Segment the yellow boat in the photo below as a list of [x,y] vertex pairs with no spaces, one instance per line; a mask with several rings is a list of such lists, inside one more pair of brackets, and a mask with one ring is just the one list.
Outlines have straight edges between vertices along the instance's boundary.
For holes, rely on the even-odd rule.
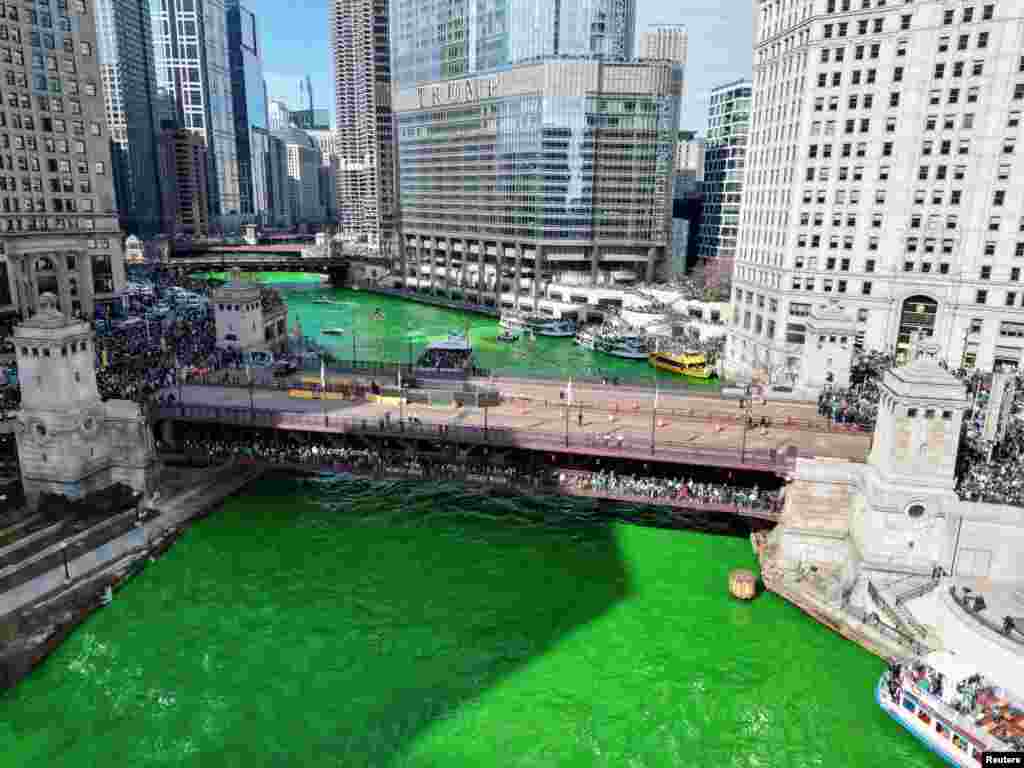
[[702,353],[693,353],[673,354],[658,352],[648,355],[649,364],[656,368],[693,378],[708,379],[716,376],[714,367],[707,364],[707,357]]

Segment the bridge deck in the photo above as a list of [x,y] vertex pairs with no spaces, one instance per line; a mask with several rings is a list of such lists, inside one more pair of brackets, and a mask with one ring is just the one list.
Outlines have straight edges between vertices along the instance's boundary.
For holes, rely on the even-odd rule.
[[[276,390],[255,390],[251,396],[245,388],[186,386],[181,390],[184,405],[228,409],[224,414],[168,411],[165,418],[242,423],[249,408],[275,417],[261,416],[263,426],[285,429],[343,431],[357,427],[373,430],[389,417],[393,426],[382,431],[393,434],[400,416],[417,418],[425,431],[447,428],[446,439],[482,442],[486,425],[488,441],[530,448],[599,456],[624,456],[679,463],[712,463],[718,466],[739,468],[747,466],[750,458],[785,455],[793,447],[803,457],[818,456],[863,462],[870,445],[870,433],[829,433],[816,425],[811,429],[785,424],[787,412],[799,416],[799,424],[808,425],[808,405],[770,402],[766,408],[774,426],[767,429],[746,429],[734,404],[712,398],[673,394],[660,396],[657,422],[644,398],[624,400],[618,414],[586,409],[581,423],[578,409],[571,409],[569,420],[558,398],[558,388],[530,384],[529,395],[554,394],[554,400],[510,401],[486,410],[416,406],[399,407],[363,402],[300,400]],[[605,405],[612,406],[602,389],[580,389],[577,394],[593,404],[603,397]],[[650,452],[653,421],[655,450]],[[681,416],[693,410],[694,417]]]

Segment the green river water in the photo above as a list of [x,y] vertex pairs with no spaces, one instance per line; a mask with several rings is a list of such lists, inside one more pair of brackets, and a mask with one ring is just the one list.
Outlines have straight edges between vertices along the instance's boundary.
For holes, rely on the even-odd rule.
[[[625,382],[653,384],[654,369],[645,361],[625,360],[578,348],[571,338],[540,337],[532,341],[524,338],[513,344],[497,342],[496,337],[501,332],[497,318],[455,311],[378,294],[332,288],[314,275],[262,273],[252,276],[278,288],[288,304],[290,332],[298,316],[303,334],[330,349],[342,360],[353,360],[353,345],[356,358],[407,362],[411,355],[415,361],[428,342],[442,340],[452,331],[468,331],[478,365],[491,370],[496,376],[509,375],[563,379],[571,376],[618,377]],[[689,388],[706,390],[717,385],[690,379]],[[323,335],[322,329],[342,328],[346,333],[341,336]],[[333,299],[338,305],[313,304],[313,300],[322,297]],[[660,372],[661,382],[682,381],[677,377]],[[211,273],[213,277],[224,278],[224,273]]]
[[[0,694],[0,768],[55,768],[188,766],[388,768],[711,767],[934,768],[941,763],[878,709],[872,694],[883,664],[771,594],[743,604],[727,596],[728,570],[757,565],[748,539],[610,521],[590,502],[465,494],[453,485],[282,478],[265,478],[192,527],[165,557],[148,567],[14,690]],[[462,315],[381,297],[330,291],[366,319],[367,337],[398,355],[408,323],[425,336],[442,338]],[[327,291],[292,282],[283,288],[307,335],[334,320],[310,299]],[[472,317],[473,337],[485,366],[524,367],[529,362],[492,343],[496,322]],[[537,342],[556,374],[581,362],[570,341],[541,339]],[[617,363],[638,378],[650,375],[644,364]],[[379,306],[386,320],[368,319]]]
[[411,768],[764,766],[925,767],[940,764],[876,706],[872,690],[884,665],[770,594],[744,604],[726,595],[729,569],[756,566],[749,540],[602,520],[590,502],[467,495],[455,487],[324,478],[263,480],[190,529],[168,554],[140,574],[17,688],[0,696],[0,765],[58,768],[97,766],[314,766]]

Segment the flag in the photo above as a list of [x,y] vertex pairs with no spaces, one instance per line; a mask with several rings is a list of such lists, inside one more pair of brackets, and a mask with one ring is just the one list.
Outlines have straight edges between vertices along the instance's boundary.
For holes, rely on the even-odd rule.
[[108,365],[108,358],[107,351],[104,347],[101,352],[101,368],[106,369]]
[[326,380],[325,363],[323,357],[321,357],[321,365],[320,380],[321,390],[326,390]]

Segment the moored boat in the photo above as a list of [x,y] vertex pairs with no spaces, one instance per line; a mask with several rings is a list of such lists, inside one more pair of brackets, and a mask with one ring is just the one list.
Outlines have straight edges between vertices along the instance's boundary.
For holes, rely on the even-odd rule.
[[640,334],[628,333],[621,333],[600,334],[596,337],[594,350],[617,357],[628,359],[646,359],[650,352],[649,345],[646,338]]
[[675,354],[660,352],[652,352],[648,358],[649,364],[658,369],[665,370],[676,374],[699,379],[710,379],[716,375],[714,367],[708,364],[706,355],[698,352]]
[[503,313],[499,324],[504,330],[514,332],[520,331],[525,332],[531,332],[537,335],[555,337],[571,337],[576,335],[577,329],[575,321],[561,318],[551,318],[535,314]]
[[574,341],[580,348],[591,350],[595,349],[596,340],[599,330],[595,327],[584,327],[577,332]]
[[962,768],[976,768],[984,763],[984,754],[994,755],[1024,748],[1024,703],[1009,692],[986,679],[950,652],[931,652],[923,657],[910,657],[893,661],[876,686],[876,699],[884,711],[896,720],[922,743],[950,764]]

